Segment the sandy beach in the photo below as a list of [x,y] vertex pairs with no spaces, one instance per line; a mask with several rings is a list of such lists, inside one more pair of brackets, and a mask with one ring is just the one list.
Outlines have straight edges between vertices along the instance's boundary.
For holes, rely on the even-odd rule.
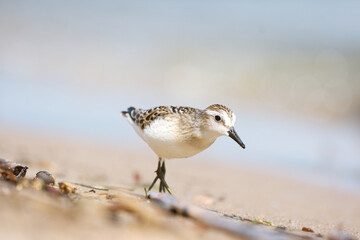
[[[325,188],[301,182],[276,173],[240,165],[232,165],[204,159],[198,160],[186,159],[167,161],[167,178],[176,198],[225,214],[235,215],[252,220],[263,220],[277,226],[286,227],[288,231],[301,232],[303,227],[311,228],[315,234],[326,236],[340,229],[354,237],[360,237],[360,195],[334,189]],[[52,173],[58,181],[87,184],[94,186],[114,186],[126,189],[133,194],[144,195],[143,186],[151,183],[156,165],[156,157],[144,155],[132,149],[125,149],[72,139],[41,135],[35,133],[1,129],[0,146],[1,157],[29,166],[27,176],[34,176],[39,170],[46,170]],[[44,239],[50,236],[54,239],[61,239],[65,236],[86,239],[95,239],[100,236],[121,236],[140,239],[145,236],[149,239],[169,239],[206,237],[210,239],[228,239],[233,237],[216,231],[186,231],[181,234],[163,229],[134,225],[114,224],[100,219],[84,218],[71,214],[70,221],[68,210],[56,209],[56,213],[45,211],[37,211],[38,207],[31,207],[24,204],[19,196],[7,195],[5,191],[0,192],[0,208],[3,221],[0,227],[2,235],[8,237],[3,239]],[[50,199],[44,198],[45,203]]]

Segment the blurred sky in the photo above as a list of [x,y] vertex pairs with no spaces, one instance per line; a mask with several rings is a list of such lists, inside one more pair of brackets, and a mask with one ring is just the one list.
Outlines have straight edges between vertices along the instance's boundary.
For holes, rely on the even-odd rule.
[[237,130],[248,147],[245,151],[240,151],[230,140],[221,139],[202,156],[216,155],[219,159],[225,151],[228,159],[260,163],[259,166],[285,166],[289,169],[313,170],[316,175],[321,172],[341,182],[346,178],[360,189],[360,66],[360,1],[113,1],[2,1],[0,3],[0,124],[4,127],[8,126],[95,139],[114,144],[137,144],[147,150],[124,120],[120,118],[119,112],[131,105],[145,108],[157,105],[187,105],[202,108],[214,103],[223,103],[237,112]]

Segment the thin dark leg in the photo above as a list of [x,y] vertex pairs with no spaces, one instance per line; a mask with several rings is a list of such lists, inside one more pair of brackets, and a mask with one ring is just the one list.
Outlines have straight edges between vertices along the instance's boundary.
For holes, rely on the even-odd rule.
[[[160,170],[164,180],[165,180],[165,175],[166,171],[165,166],[165,161],[162,161],[162,162],[161,166],[159,170]],[[162,181],[160,181],[159,191],[161,192],[165,192],[165,187]]]
[[165,165],[165,161],[163,161],[161,166],[161,170],[163,177],[164,183],[162,181],[160,183],[160,192],[165,192],[165,184],[163,184],[166,183],[165,178],[166,170]]
[[[159,179],[158,174],[157,175],[148,189],[148,193],[149,192],[157,181]],[[157,173],[158,172],[161,166],[161,161],[159,160],[161,160],[159,157],[158,166],[158,167],[156,171],[154,172]]]
[[171,192],[168,185],[165,180],[165,175],[166,171],[165,162],[162,158],[159,158],[158,165],[158,167],[156,171],[155,171],[157,175],[150,186],[148,190],[149,191],[151,190],[154,185],[157,181],[159,179],[160,181],[159,192],[166,192],[166,191],[171,194]]
[[148,191],[150,191],[159,178],[158,177],[157,175],[148,189]]
[[164,177],[165,177],[166,171],[165,162],[164,160],[161,167]]
[[160,192],[165,192],[164,186],[162,182],[160,180],[159,191]]
[[170,188],[169,187],[165,180],[166,167],[165,166],[165,161],[162,161],[161,168],[159,169],[160,174],[158,174],[158,176],[160,180],[161,184],[160,182],[160,192],[163,191],[163,192],[167,191],[171,194]]

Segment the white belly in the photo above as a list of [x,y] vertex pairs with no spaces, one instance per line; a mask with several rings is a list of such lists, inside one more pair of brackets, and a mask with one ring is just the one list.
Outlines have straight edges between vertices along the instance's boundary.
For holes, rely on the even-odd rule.
[[184,132],[180,130],[177,123],[173,121],[167,121],[163,119],[159,119],[154,121],[151,125],[145,128],[141,135],[139,134],[143,139],[152,149],[159,157],[170,159],[173,158],[186,158],[194,155],[204,150],[212,144],[216,139],[205,139],[194,142],[189,141],[189,132]]

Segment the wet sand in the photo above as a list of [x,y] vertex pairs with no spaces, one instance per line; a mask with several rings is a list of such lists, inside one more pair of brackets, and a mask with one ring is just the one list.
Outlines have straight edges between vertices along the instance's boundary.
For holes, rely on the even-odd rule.
[[[177,198],[186,201],[200,205],[208,209],[253,220],[264,220],[276,226],[283,226],[292,231],[300,231],[304,227],[309,227],[316,233],[326,236],[339,228],[355,237],[360,238],[360,195],[336,189],[325,188],[295,180],[278,173],[250,167],[197,158],[191,159],[167,161],[167,180]],[[61,137],[40,135],[36,133],[1,129],[0,140],[0,157],[22,163],[29,166],[28,176],[34,176],[38,170],[47,170],[54,174],[57,181],[84,183],[95,186],[112,186],[128,188],[134,194],[144,194],[143,185],[150,184],[154,177],[154,170],[157,164],[155,155],[142,154],[137,148],[128,149]],[[145,236],[149,239],[172,239],[205,237],[211,239],[228,239],[233,237],[211,230],[192,233],[171,232],[149,227],[139,227],[131,225],[116,225],[91,218],[79,221],[74,216],[69,222],[66,212],[57,209],[51,216],[47,213],[22,206],[21,199],[12,201],[10,196],[1,192],[0,197],[0,207],[2,220],[0,231],[12,239],[21,239],[25,236],[29,239],[44,239],[50,236],[54,239],[61,239],[65,236],[86,239],[93,239],[103,236],[125,237],[139,239]],[[36,230],[40,224],[41,230]]]

